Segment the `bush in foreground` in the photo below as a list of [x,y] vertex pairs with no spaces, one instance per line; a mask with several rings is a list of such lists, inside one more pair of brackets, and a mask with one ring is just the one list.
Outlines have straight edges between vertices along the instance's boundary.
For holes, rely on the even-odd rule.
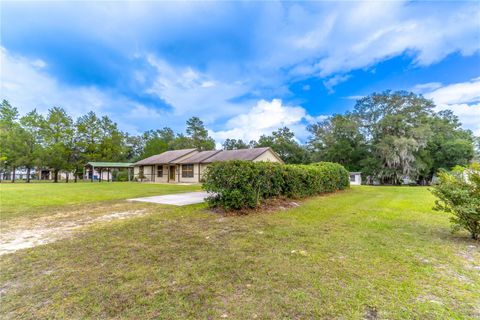
[[434,209],[438,211],[443,211],[455,215],[450,219],[453,223],[453,232],[463,228],[469,231],[473,239],[478,239],[480,235],[480,165],[476,163],[467,168],[461,167],[457,167],[451,172],[444,171],[439,173],[439,181],[433,188],[432,193],[439,198],[436,200]]
[[241,161],[228,161],[210,164],[204,177],[204,189],[213,194],[207,200],[211,207],[222,207],[227,210],[236,210],[256,207],[265,199],[277,197],[299,198],[344,189],[349,186],[348,171],[340,164],[322,162],[310,165],[284,165],[276,163]]

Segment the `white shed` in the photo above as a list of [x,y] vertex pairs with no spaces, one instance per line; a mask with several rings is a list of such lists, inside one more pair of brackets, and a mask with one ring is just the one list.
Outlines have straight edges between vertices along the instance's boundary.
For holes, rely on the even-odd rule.
[[361,185],[362,181],[361,174],[361,172],[350,172],[349,175],[350,185]]

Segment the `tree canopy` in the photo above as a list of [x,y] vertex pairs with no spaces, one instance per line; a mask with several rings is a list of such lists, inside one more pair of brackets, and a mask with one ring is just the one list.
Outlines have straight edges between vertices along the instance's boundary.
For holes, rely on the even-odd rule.
[[[223,142],[222,149],[229,150],[258,147],[270,147],[287,163],[297,164],[322,161],[338,162],[351,171],[361,171],[367,183],[399,184],[405,181],[428,184],[440,169],[449,169],[457,165],[466,166],[475,158],[480,159],[480,138],[474,136],[471,131],[462,129],[459,119],[449,110],[437,112],[432,101],[414,93],[402,91],[386,91],[381,93],[374,93],[358,100],[350,113],[332,115],[307,127],[310,136],[306,144],[301,144],[289,127],[283,127],[259,137],[258,141],[248,142],[232,137]],[[13,170],[24,167],[29,174],[32,168],[52,168],[56,178],[61,170],[72,172],[76,178],[87,161],[135,161],[170,150],[193,148],[201,150],[215,150],[215,142],[201,119],[193,116],[186,121],[185,132],[176,132],[167,127],[146,131],[138,135],[122,132],[110,118],[90,112],[73,120],[63,108],[52,107],[45,116],[34,110],[20,117],[17,109],[4,99],[0,106],[0,170]]]
[[470,131],[462,129],[457,117],[450,111],[434,112],[434,105],[432,101],[410,92],[401,91],[395,92],[387,91],[382,93],[375,93],[357,101],[353,112],[342,115],[334,115],[325,120],[312,125],[308,129],[312,135],[308,143],[314,159],[337,162],[346,166],[349,170],[360,171],[372,181],[377,180],[381,183],[399,184],[405,179],[421,183],[428,183],[439,169],[449,169],[456,165],[466,165],[474,157],[474,137]]

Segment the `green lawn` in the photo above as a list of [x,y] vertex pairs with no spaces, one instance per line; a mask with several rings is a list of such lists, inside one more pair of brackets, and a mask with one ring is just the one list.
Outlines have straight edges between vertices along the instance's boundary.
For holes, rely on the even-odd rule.
[[[207,210],[204,204],[185,207],[147,206],[153,214],[90,227],[86,232],[76,237],[2,256],[0,264],[1,304],[1,317],[27,319],[75,318],[188,319],[377,319],[478,319],[480,315],[480,243],[470,240],[466,233],[452,235],[449,231],[448,216],[431,210],[434,199],[426,188],[394,187],[355,187],[344,192],[308,199],[297,208],[237,217],[222,217]],[[23,185],[14,187],[26,197],[20,205],[28,208],[28,199],[32,199],[32,206],[38,206],[39,196],[28,196],[42,191]],[[98,200],[113,198],[105,185],[94,193]],[[52,186],[59,196],[72,185]],[[128,191],[126,187],[123,198],[139,191]],[[71,201],[83,201],[75,197]]]
[[48,214],[53,208],[60,209],[74,205],[82,205],[129,198],[200,190],[201,186],[197,185],[152,184],[133,182],[127,182],[107,183],[109,182],[95,183],[84,182],[80,183],[32,183],[28,184],[24,183],[1,183],[0,188],[1,220],[28,215]]

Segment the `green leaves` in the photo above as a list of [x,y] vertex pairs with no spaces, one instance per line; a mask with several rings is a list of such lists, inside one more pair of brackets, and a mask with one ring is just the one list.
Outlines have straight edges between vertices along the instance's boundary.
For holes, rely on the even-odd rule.
[[434,102],[414,93],[402,91],[394,92],[386,91],[382,93],[374,93],[357,101],[354,112],[343,115],[334,115],[307,128],[312,134],[308,145],[315,159],[338,162],[352,171],[360,171],[371,178],[370,182],[377,181],[388,184],[401,184],[404,178],[421,182],[429,182],[437,171],[441,168],[449,169],[458,164],[465,165],[474,157],[474,140],[471,132],[462,129],[457,117],[450,111],[433,112]]
[[299,198],[344,189],[349,186],[349,178],[347,170],[339,164],[323,162],[310,165],[282,165],[277,163],[242,161],[227,161],[210,164],[204,177],[204,189],[213,194],[208,198],[208,202],[211,207],[221,207],[227,210],[236,210],[256,207],[265,199],[277,197]]
[[438,177],[439,181],[431,191],[439,199],[435,201],[434,210],[450,213],[454,215],[451,219],[454,231],[464,228],[469,231],[473,239],[477,239],[480,235],[480,166],[477,162],[468,167],[457,167],[450,172],[444,171],[440,172]]
[[305,147],[300,145],[294,138],[294,134],[288,127],[283,127],[274,132],[270,135],[262,135],[259,139],[257,143],[251,141],[250,145],[257,147],[270,147],[281,157],[284,162],[288,164],[310,163],[310,155]]

